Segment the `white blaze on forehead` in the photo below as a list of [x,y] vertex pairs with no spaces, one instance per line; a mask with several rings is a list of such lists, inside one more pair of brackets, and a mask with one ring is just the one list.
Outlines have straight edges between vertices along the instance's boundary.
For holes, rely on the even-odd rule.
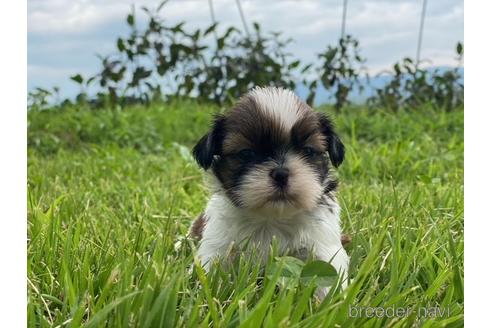
[[256,87],[249,93],[256,101],[261,110],[266,114],[276,119],[281,123],[283,127],[289,130],[295,124],[298,119],[302,117],[302,110],[301,101],[292,91],[285,89],[273,87]]

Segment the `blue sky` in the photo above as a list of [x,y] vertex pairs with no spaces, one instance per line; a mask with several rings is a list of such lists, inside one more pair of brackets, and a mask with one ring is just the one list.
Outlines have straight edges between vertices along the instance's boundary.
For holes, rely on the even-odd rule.
[[[96,54],[108,54],[114,51],[116,38],[120,35],[126,35],[128,31],[125,18],[133,2],[137,9],[137,19],[140,6],[156,7],[159,1],[103,0],[28,0],[28,88],[60,86],[63,96],[71,96],[77,92],[77,86],[69,80],[69,76],[76,73],[87,75],[95,73],[99,66]],[[348,0],[347,32],[359,38],[363,56],[367,58],[366,64],[371,74],[380,72],[405,56],[415,56],[422,2],[418,0]],[[315,60],[315,54],[336,41],[340,34],[341,17],[343,0],[275,0],[271,1],[251,0],[242,0],[244,13],[248,22],[258,21],[265,30],[280,31],[286,36],[292,37],[295,41],[289,50],[306,63]],[[463,41],[463,0],[428,0],[427,12],[421,58],[430,61],[432,66],[455,66],[454,51],[456,41]],[[170,0],[163,9],[163,14],[170,24],[185,21],[188,27],[205,27],[211,22],[207,0]],[[216,17],[223,27],[233,25],[241,27],[235,0],[213,0]]]

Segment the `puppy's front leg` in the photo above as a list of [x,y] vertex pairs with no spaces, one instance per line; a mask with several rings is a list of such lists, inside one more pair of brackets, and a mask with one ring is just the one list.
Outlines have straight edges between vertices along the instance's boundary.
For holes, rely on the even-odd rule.
[[208,273],[214,260],[218,258],[225,258],[229,253],[233,244],[233,242],[227,234],[225,233],[223,228],[218,220],[209,219],[210,218],[202,213],[194,222],[189,234],[199,241],[199,245],[197,253],[197,256],[206,272]]
[[[325,247],[322,245],[317,247],[315,255],[317,259],[330,263],[334,267],[337,272],[341,282],[341,288],[344,289],[347,287],[348,281],[348,276],[349,258],[345,250],[340,243],[339,247],[331,246],[333,247]],[[325,298],[329,291],[331,287],[321,287],[316,290],[316,295],[321,301]]]

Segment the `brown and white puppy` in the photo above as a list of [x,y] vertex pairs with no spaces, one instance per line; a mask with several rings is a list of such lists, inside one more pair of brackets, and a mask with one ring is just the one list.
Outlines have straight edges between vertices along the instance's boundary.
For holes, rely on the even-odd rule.
[[337,183],[329,167],[338,167],[344,159],[344,146],[335,132],[331,121],[324,115],[314,111],[289,90],[270,87],[263,88],[257,87],[244,96],[226,113],[215,118],[212,129],[202,137],[193,150],[194,156],[200,166],[212,174],[213,193],[203,214],[193,223],[191,234],[201,240],[197,255],[207,271],[213,259],[225,255],[232,245],[246,241],[260,250],[265,257],[268,252],[272,239],[276,237],[281,252],[301,254],[311,250],[317,258],[331,263],[341,275],[346,276],[349,259],[342,245],[339,217],[339,208],[335,195]]

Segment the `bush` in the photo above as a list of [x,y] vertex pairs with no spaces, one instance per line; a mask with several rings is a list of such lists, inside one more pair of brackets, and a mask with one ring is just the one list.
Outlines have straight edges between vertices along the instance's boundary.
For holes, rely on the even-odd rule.
[[[87,79],[80,74],[72,76],[72,80],[82,86],[77,101],[88,101],[87,90],[93,83],[97,83],[102,90],[94,101],[98,105],[125,105],[131,103],[149,103],[153,100],[162,99],[165,94],[181,97],[195,97],[201,100],[222,104],[239,96],[255,85],[273,85],[294,88],[295,84],[291,71],[299,65],[299,60],[290,60],[291,55],[286,52],[285,47],[291,41],[280,39],[280,33],[271,33],[266,36],[262,34],[259,24],[254,23],[254,36],[245,36],[236,28],[230,27],[219,36],[216,23],[203,30],[199,29],[191,31],[186,30],[183,22],[173,26],[167,25],[159,15],[163,4],[153,11],[143,7],[146,17],[145,27],[140,30],[137,26],[134,10],[126,19],[131,31],[128,37],[117,37],[117,54],[100,57],[102,67],[99,73]],[[213,33],[215,40],[210,40]]]
[[[397,63],[393,66],[392,79],[383,87],[376,90],[376,95],[372,97],[367,101],[374,107],[379,107],[388,108],[394,111],[403,108],[418,108],[425,104],[429,104],[439,108],[444,108],[449,111],[453,109],[464,105],[464,86],[461,81],[462,77],[459,70],[459,66],[451,70],[440,71],[440,70],[431,71],[420,68],[411,58],[405,58],[401,63]],[[456,49],[458,62],[461,63],[463,55],[463,45],[458,43]]]
[[307,101],[311,104],[314,100],[318,79],[326,90],[333,90],[332,95],[335,100],[335,107],[338,112],[344,105],[348,103],[348,98],[350,91],[357,87],[359,92],[363,91],[363,86],[360,82],[361,75],[363,74],[363,64],[365,61],[360,54],[359,43],[353,36],[348,35],[339,39],[337,46],[328,46],[326,51],[317,55],[322,61],[322,65],[317,70],[319,74],[316,79],[309,84],[310,94]]

